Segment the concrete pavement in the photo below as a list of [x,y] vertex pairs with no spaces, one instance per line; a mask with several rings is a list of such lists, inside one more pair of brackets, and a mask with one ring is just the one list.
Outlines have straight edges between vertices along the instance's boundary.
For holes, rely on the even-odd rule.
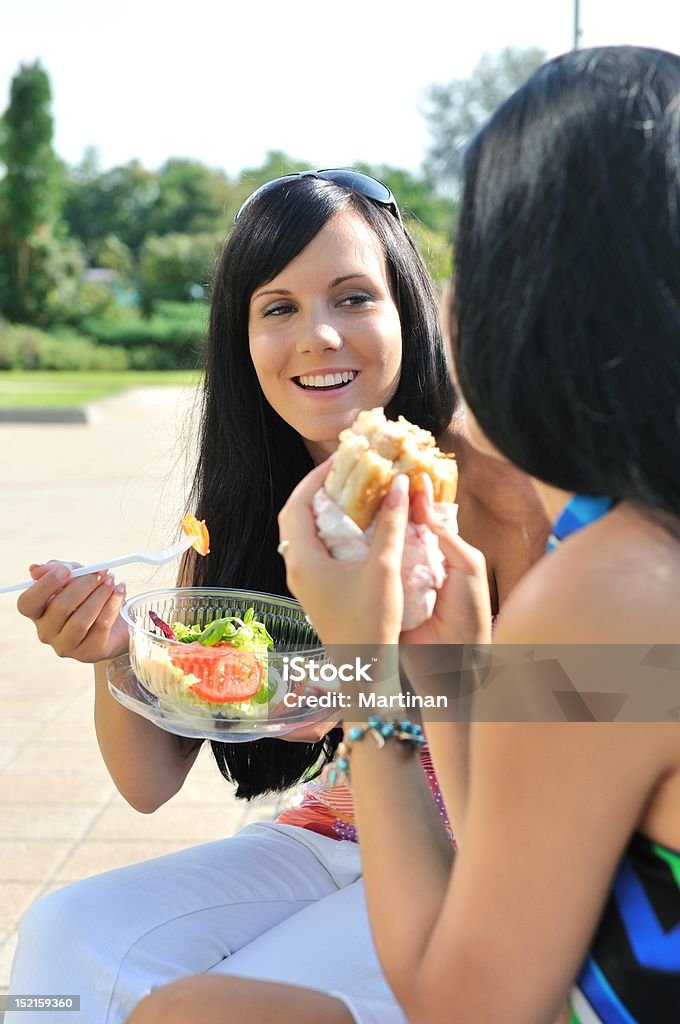
[[[61,659],[37,640],[33,625],[16,612],[16,594],[0,595],[0,655],[4,669],[0,677],[0,994],[6,993],[18,922],[25,909],[38,897],[66,883],[91,874],[232,834],[246,822],[274,816],[278,801],[267,799],[250,804],[236,802],[207,750],[203,750],[182,791],[167,805],[148,817],[132,810],[114,789],[98,750],[94,736],[92,667]],[[145,388],[106,399],[90,407],[88,424],[0,424],[0,586],[27,578],[29,563],[55,558],[89,562],[137,550],[156,550],[175,539],[189,481],[182,446],[194,436],[194,393],[191,389]],[[146,565],[125,566],[116,577],[127,582],[129,596],[173,583],[177,564],[158,568]]]

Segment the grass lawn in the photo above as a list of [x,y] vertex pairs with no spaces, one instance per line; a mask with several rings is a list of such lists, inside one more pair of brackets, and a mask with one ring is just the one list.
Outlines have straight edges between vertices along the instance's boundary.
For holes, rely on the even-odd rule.
[[196,384],[201,376],[198,370],[186,371],[141,371],[101,372],[0,371],[0,408],[77,406],[134,387],[163,386],[190,387]]

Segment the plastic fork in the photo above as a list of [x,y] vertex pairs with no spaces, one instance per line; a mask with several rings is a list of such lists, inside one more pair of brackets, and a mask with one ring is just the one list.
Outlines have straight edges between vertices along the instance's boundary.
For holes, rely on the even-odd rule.
[[[171,561],[177,558],[192,546],[194,538],[187,535],[173,545],[155,552],[136,552],[113,559],[90,564],[73,569],[71,573],[72,578],[110,569],[127,564],[140,562],[160,565]],[[0,594],[24,590],[33,584],[36,580],[31,579],[0,588]]]

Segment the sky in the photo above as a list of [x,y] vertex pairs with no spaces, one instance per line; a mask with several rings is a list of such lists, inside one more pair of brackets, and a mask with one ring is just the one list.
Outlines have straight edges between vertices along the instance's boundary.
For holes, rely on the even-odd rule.
[[582,46],[623,43],[655,46],[680,53],[680,5],[667,0],[648,0],[636,5],[604,0],[416,0],[411,4],[386,0],[190,0],[180,4],[147,0],[20,0],[0,0],[0,112],[7,107],[11,80],[21,64],[39,60],[51,79],[55,126],[54,149],[70,166],[79,163],[87,146],[96,147],[102,170],[135,159],[152,171],[170,157],[188,157],[237,177],[244,168],[260,166],[271,149],[317,166],[340,166],[361,161],[419,171],[430,140],[424,113],[427,86],[469,76],[484,53],[497,54],[506,46],[542,48],[550,57],[572,48],[575,4],[579,7]]

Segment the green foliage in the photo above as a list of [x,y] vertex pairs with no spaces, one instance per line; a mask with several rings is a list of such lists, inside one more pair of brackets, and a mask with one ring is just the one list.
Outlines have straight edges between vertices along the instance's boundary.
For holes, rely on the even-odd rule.
[[521,85],[546,58],[545,52],[537,48],[520,49],[507,47],[496,55],[485,54],[469,78],[452,80],[447,84],[432,84],[428,91],[429,106],[425,114],[433,140],[424,164],[428,179],[444,191],[452,191],[459,185],[462,175],[462,154],[467,141],[510,94]]
[[27,293],[23,319],[34,324],[47,325],[54,323],[77,323],[82,311],[81,302],[85,264],[84,254],[79,243],[73,239],[58,239],[51,235],[31,239],[31,287]]
[[124,287],[132,285],[135,273],[133,257],[129,248],[117,235],[108,234],[96,246],[94,258],[96,266],[115,271],[119,284]]
[[167,161],[159,172],[146,171],[137,160],[104,172],[100,171],[96,151],[88,149],[80,165],[73,170],[68,186],[64,208],[64,215],[69,231],[84,243],[91,262],[95,260],[101,240],[115,235],[136,257],[149,236],[175,234],[226,233],[225,209],[233,204],[234,189],[224,172],[211,170],[197,161],[174,159]]
[[55,223],[59,210],[61,198],[58,191],[58,177],[57,162],[52,149],[53,123],[50,110],[51,92],[48,76],[38,62],[31,65],[22,65],[11,83],[9,106],[3,118],[5,134],[4,151],[7,170],[5,184],[7,203],[6,217],[10,235],[15,242],[27,241],[38,228]]
[[136,369],[178,369],[195,368],[201,365],[207,327],[207,304],[202,302],[183,303],[161,302],[153,316],[147,318],[127,312],[114,320],[92,317],[85,320],[83,324],[84,329],[103,346],[123,347],[129,354],[129,365]]
[[124,349],[112,347],[98,347],[92,340],[74,333],[52,334],[27,325],[0,325],[0,370],[126,370],[129,365],[129,358]]
[[233,195],[233,188],[224,172],[212,170],[197,161],[176,158],[166,161],[157,176],[159,194],[150,214],[150,233],[157,235],[177,233],[192,235],[221,231],[224,235],[224,223],[225,207],[229,205]]
[[138,268],[138,282],[142,309],[149,314],[159,300],[187,301],[194,297],[201,297],[210,279],[213,267],[222,243],[222,235],[186,235],[173,233],[161,237],[151,236],[145,242],[140,253]]
[[79,167],[75,169],[67,188],[63,213],[69,232],[84,244],[89,260],[93,258],[101,241],[108,236],[115,236],[136,254],[151,230],[152,210],[159,197],[158,174],[145,170],[137,160],[102,173],[98,169],[95,156],[90,149]]
[[3,157],[6,167],[0,206],[0,307],[8,317],[19,320],[31,320],[35,310],[43,309],[49,302],[43,290],[45,281],[35,269],[44,259],[44,247],[52,236],[57,223],[62,199],[62,175],[60,166],[52,150],[53,123],[50,111],[51,95],[49,79],[37,61],[31,65],[22,65],[12,80],[9,105],[3,117]]
[[444,234],[433,231],[422,223],[415,221],[409,221],[408,229],[423,257],[433,280],[440,286],[451,278],[452,272],[452,247],[448,237]]

